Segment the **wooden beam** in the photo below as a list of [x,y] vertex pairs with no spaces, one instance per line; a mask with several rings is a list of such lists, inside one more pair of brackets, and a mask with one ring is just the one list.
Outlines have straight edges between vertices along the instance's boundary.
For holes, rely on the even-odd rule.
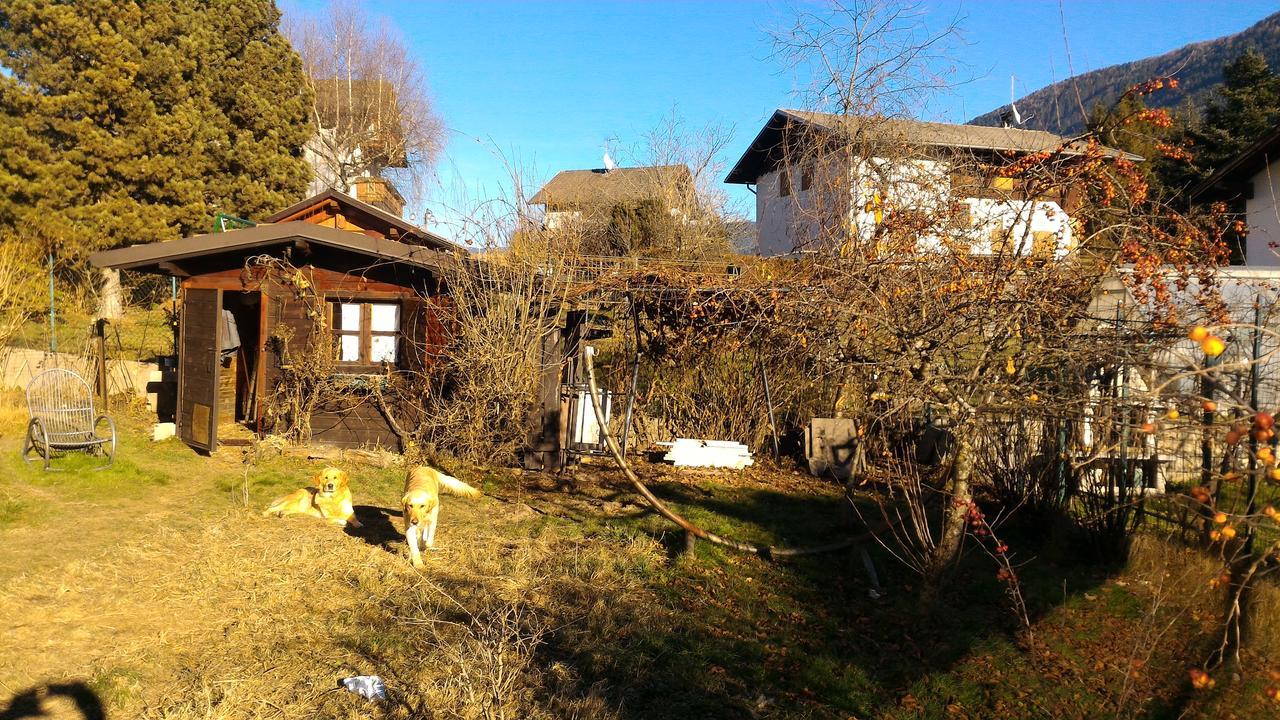
[[191,273],[181,268],[171,261],[162,261],[157,264],[159,268],[177,277],[184,278],[190,277]]

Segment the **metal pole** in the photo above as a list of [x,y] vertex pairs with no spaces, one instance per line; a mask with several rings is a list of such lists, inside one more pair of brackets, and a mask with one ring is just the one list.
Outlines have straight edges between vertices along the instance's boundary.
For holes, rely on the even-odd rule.
[[95,339],[97,351],[96,367],[97,373],[97,382],[102,402],[101,409],[104,413],[109,412],[109,380],[107,372],[105,330],[107,322],[105,318],[99,318],[95,323]]
[[621,441],[621,451],[625,455],[628,447],[629,431],[631,424],[637,390],[640,361],[639,349],[637,345],[633,358],[631,378],[623,429]]
[[49,280],[49,318],[50,340],[50,353],[57,353],[56,334],[56,316],[55,293],[54,268],[54,254],[51,249],[48,256]]
[[637,390],[640,361],[640,324],[638,313],[633,304],[632,309],[635,337],[635,343],[630,384],[621,443],[622,455],[626,455],[628,444],[629,430],[631,423]]
[[765,365],[761,359],[759,365],[762,378],[767,410],[771,433],[775,460],[780,456],[780,448],[777,428],[770,386]]
[[[177,276],[171,277],[171,305],[175,318],[177,314],[178,288]],[[179,342],[178,333],[171,328],[173,339],[173,353],[175,360],[179,352],[178,344]]]
[[[1120,471],[1121,473],[1119,490],[1123,492],[1126,500],[1128,495],[1129,485],[1128,448],[1130,424],[1133,420],[1130,410],[1127,405],[1128,393],[1128,366],[1122,362],[1118,369],[1119,395],[1119,408],[1121,415],[1121,434],[1119,448]],[[1117,339],[1122,335],[1121,326],[1122,321],[1121,308],[1117,305],[1116,316]],[[1111,498],[1114,502],[1120,496],[1116,495]],[[1109,487],[1114,487],[1113,483],[1109,483]]]
[[[1262,354],[1262,339],[1260,329],[1262,321],[1261,296],[1255,297],[1252,336],[1252,359],[1250,367],[1250,406],[1256,413],[1259,409],[1259,398],[1258,394],[1259,376],[1258,364]],[[1254,434],[1250,432],[1250,454],[1249,461],[1250,471],[1248,475],[1246,515],[1251,516],[1255,513],[1259,470],[1256,457],[1258,442]],[[1254,534],[1251,526],[1247,526],[1243,553],[1247,556],[1252,554]]]

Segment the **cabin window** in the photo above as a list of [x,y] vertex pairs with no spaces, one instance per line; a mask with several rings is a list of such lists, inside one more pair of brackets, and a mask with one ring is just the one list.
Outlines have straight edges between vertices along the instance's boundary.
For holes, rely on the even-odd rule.
[[811,164],[803,167],[801,173],[801,191],[807,191],[812,187],[814,176],[814,169]]
[[400,330],[400,307],[395,303],[382,303],[335,302],[332,315],[339,363],[373,365],[384,363],[396,364]]
[[788,197],[791,193],[791,180],[789,171],[785,167],[780,171],[779,178],[779,197]]

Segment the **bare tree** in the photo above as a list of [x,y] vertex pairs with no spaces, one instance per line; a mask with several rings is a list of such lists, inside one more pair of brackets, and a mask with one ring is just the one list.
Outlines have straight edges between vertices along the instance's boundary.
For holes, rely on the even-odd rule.
[[384,18],[371,18],[359,0],[333,0],[318,14],[288,19],[286,32],[303,59],[305,72],[315,92],[314,114],[319,133],[305,148],[315,171],[315,185],[347,191],[358,177],[390,175],[414,195],[421,195],[425,176],[432,168],[443,144],[444,128],[428,92],[424,73],[405,41]]

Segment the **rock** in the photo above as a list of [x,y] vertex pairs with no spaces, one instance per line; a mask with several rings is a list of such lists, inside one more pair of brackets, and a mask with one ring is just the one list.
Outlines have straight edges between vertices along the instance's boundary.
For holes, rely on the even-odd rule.
[[515,522],[524,521],[534,517],[539,513],[526,503],[514,503],[509,506],[505,517],[508,521]]
[[152,438],[153,442],[160,442],[176,436],[176,424],[171,422],[166,423],[157,423],[153,425]]

